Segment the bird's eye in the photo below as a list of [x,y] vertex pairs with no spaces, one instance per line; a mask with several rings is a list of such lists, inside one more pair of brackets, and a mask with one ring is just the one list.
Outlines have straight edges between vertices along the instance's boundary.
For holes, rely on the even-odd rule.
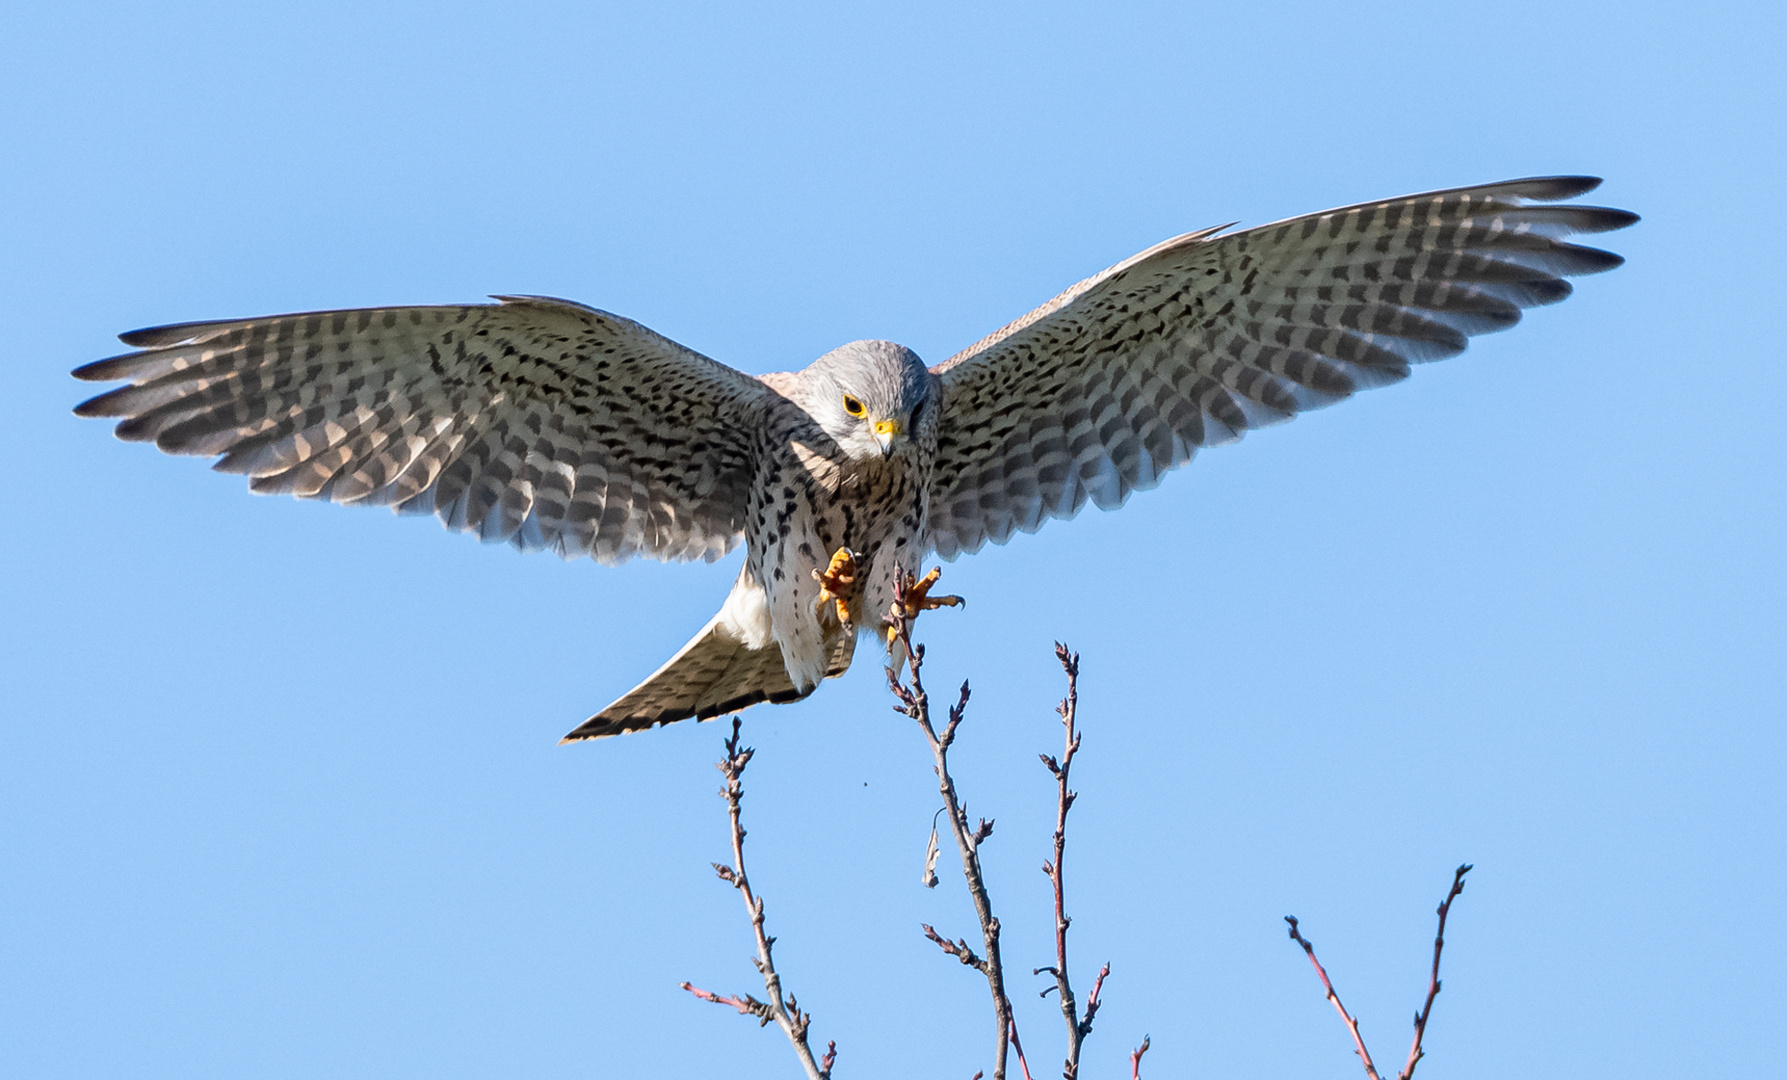
[[866,412],[865,406],[860,400],[846,393],[842,400],[843,406],[847,414],[855,418],[862,418]]

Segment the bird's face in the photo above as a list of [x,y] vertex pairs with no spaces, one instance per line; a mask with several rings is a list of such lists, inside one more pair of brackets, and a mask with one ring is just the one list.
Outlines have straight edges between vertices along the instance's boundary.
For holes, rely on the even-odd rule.
[[801,404],[826,433],[854,460],[882,460],[898,456],[933,431],[934,407],[939,393],[937,382],[914,353],[900,345],[883,341],[857,341],[841,347],[816,360],[804,373],[807,395]]

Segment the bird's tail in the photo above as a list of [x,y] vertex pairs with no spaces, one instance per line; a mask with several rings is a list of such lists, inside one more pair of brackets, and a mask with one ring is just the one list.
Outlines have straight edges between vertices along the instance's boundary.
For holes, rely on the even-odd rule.
[[[799,691],[787,673],[780,647],[772,640],[763,648],[749,648],[737,633],[722,610],[664,665],[636,687],[565,736],[561,742],[598,738],[644,729],[689,718],[704,720],[735,712],[760,702],[785,703],[803,699],[814,687]],[[852,628],[828,636],[827,679],[842,675],[851,663],[856,635]]]

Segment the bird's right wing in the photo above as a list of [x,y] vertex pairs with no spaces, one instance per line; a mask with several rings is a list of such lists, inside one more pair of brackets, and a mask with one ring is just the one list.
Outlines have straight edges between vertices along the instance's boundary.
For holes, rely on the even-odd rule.
[[944,394],[929,514],[930,544],[945,559],[1076,513],[1088,499],[1109,509],[1189,460],[1195,450],[1408,375],[1410,363],[1456,355],[1469,335],[1511,327],[1524,307],[1559,301],[1571,291],[1565,277],[1619,266],[1619,256],[1565,242],[1569,234],[1622,228],[1638,219],[1628,212],[1589,206],[1541,206],[1588,192],[1600,182],[1587,177],[1547,177],[1435,192],[1332,210],[1222,236],[1212,229],[1171,239],[1090,278],[936,368]]
[[78,415],[120,418],[118,436],[180,454],[223,455],[214,468],[248,475],[251,490],[437,514],[449,528],[613,563],[637,554],[664,560],[717,558],[742,538],[751,473],[752,443],[770,392],[763,384],[626,319],[567,301],[505,296],[500,304],[335,311],[151,328],[121,336],[142,350],[76,369],[77,379],[132,381],[77,407]]

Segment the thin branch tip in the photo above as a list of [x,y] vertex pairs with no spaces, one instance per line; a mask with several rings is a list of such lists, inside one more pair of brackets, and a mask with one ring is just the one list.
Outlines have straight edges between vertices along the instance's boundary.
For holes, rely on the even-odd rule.
[[773,947],[777,939],[766,932],[763,898],[753,891],[746,867],[744,844],[747,833],[742,823],[742,775],[755,750],[741,745],[742,718],[734,714],[730,736],[724,740],[726,756],[717,766],[728,781],[720,794],[727,804],[733,864],[711,863],[718,877],[741,893],[752,927],[757,947],[751,962],[764,980],[767,1000],[760,1001],[751,996],[722,996],[682,983],[681,987],[699,999],[733,1007],[743,1014],[755,1016],[763,1027],[773,1022],[782,1029],[809,1080],[829,1080],[832,1055],[829,1051],[823,1066],[814,1059],[807,1037],[812,1017],[800,1009],[793,993],[784,997],[781,980],[773,965]]

